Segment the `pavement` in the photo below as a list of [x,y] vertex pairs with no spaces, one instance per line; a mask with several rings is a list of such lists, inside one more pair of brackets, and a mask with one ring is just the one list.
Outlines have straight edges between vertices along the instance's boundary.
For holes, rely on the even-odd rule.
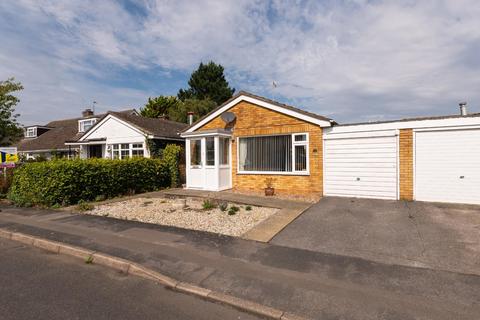
[[8,240],[0,239],[0,250],[2,254],[2,262],[0,266],[0,314],[3,320],[21,320],[34,319],[38,320],[73,319],[172,319],[180,320],[189,319],[221,320],[230,319],[252,320],[260,318],[226,306],[206,301],[189,295],[178,293],[140,278],[129,276],[92,264],[79,263],[76,259],[60,255],[53,254]]
[[480,275],[480,206],[444,204],[421,202],[409,202],[363,199],[326,197],[305,212],[273,238],[271,243],[289,247],[362,258],[383,263],[427,268]]
[[90,249],[132,261],[180,281],[188,282],[210,290],[257,302],[270,307],[288,311],[312,319],[471,319],[477,319],[480,312],[480,276],[474,275],[381,263],[359,258],[331,254],[261,242],[251,241],[208,233],[107,218],[65,212],[4,207],[0,213],[0,227],[16,232],[20,232]]

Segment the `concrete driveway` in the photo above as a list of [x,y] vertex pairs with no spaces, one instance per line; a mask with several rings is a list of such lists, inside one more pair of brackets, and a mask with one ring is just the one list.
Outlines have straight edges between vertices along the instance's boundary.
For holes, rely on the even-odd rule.
[[452,205],[433,203],[326,197],[305,212],[276,236],[272,239],[272,243],[285,246],[363,258],[389,264],[396,264],[475,274],[480,274],[480,206]]

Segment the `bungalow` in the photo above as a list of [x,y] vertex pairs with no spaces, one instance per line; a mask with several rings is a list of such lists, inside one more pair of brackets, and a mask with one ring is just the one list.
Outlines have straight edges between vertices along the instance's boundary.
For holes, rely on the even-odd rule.
[[406,119],[393,121],[339,125],[333,120],[245,92],[241,92],[189,127],[180,135],[186,139],[186,188],[218,191],[227,189],[262,191],[270,178],[277,193],[302,194],[430,201],[480,204],[480,113],[467,115],[463,104],[461,114],[450,116]]
[[103,158],[120,159],[132,157],[150,157],[152,144],[157,149],[162,149],[168,144],[178,144],[184,147],[184,139],[179,136],[180,132],[186,128],[187,124],[177,122],[164,119],[142,117],[136,113],[114,112],[108,112],[88,130],[80,136],[66,142],[65,144],[79,149],[80,158],[90,158],[94,157]]
[[[69,146],[65,144],[66,141],[75,139],[81,136],[86,131],[95,124],[98,120],[104,116],[103,114],[95,115],[91,109],[87,109],[82,112],[82,117],[60,120],[51,121],[45,125],[32,125],[24,128],[24,138],[16,144],[19,155],[29,159],[43,157],[50,160],[53,156],[64,157],[73,157],[77,156],[79,152],[79,148],[74,146]],[[137,112],[134,110],[125,110],[120,113],[132,113]]]
[[82,112],[82,118],[77,118],[53,121],[43,126],[39,125],[25,127],[25,137],[16,145],[20,155],[30,159],[41,156],[51,160],[52,156],[90,158],[94,157],[113,158],[122,158],[138,156],[150,157],[149,142],[157,148],[162,149],[166,144],[171,143],[183,145],[185,141],[179,135],[180,131],[184,130],[188,125],[163,119],[154,119],[142,117],[134,110],[127,110],[119,112],[109,112],[97,115],[88,109]]

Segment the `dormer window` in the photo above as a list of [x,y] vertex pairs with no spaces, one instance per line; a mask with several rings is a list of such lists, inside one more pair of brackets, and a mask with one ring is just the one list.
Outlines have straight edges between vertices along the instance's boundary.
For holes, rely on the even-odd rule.
[[96,122],[98,120],[95,118],[91,118],[93,119],[79,120],[79,132],[85,132],[89,130]]
[[28,127],[30,128],[26,128],[25,135],[25,137],[30,138],[38,137],[37,136],[37,127]]

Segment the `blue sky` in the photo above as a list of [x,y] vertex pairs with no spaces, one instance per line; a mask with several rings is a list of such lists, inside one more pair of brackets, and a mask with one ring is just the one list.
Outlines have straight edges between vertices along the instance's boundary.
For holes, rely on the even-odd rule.
[[[0,2],[0,39],[0,80],[13,76],[24,84],[25,90],[20,94],[21,102],[17,108],[22,124],[43,123],[51,120],[76,116],[94,101],[98,102],[97,111],[116,110],[142,106],[149,96],[175,95],[179,88],[186,87],[189,76],[201,61],[213,60],[225,67],[228,82],[238,90],[245,90],[331,117],[340,122],[351,122],[399,118],[412,116],[456,114],[458,101],[468,100],[470,112],[480,112],[480,6],[477,0],[441,1],[280,1],[246,0],[227,1],[83,0],[56,1],[38,0],[9,0]],[[279,84],[274,90],[272,80]]]

